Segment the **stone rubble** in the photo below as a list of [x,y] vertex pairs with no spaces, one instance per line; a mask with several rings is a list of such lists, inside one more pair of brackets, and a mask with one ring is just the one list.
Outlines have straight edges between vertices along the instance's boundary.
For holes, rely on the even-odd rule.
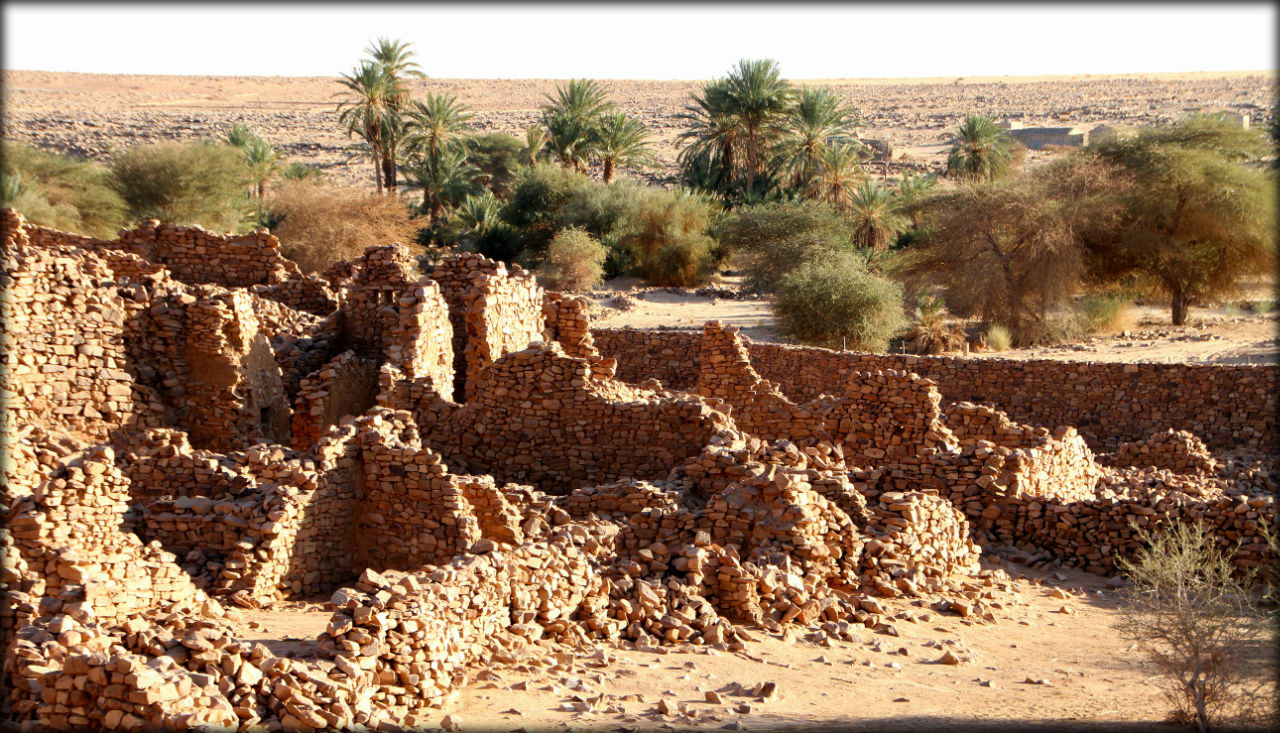
[[[108,243],[33,226],[8,208],[3,213],[4,356],[2,608],[6,721],[55,729],[228,727],[286,729],[466,727],[452,703],[471,671],[509,664],[607,665],[609,645],[744,652],[762,628],[829,644],[854,639],[858,627],[898,634],[886,598],[899,598],[976,623],[998,623],[1004,571],[980,569],[982,554],[1006,547],[1106,574],[1135,547],[1133,526],[1157,528],[1177,518],[1207,521],[1243,567],[1269,558],[1262,529],[1277,522],[1272,462],[1258,447],[1274,443],[1274,428],[1253,405],[1218,402],[1200,423],[1210,430],[1132,434],[1152,413],[1081,433],[1068,423],[1038,428],[984,400],[957,399],[944,363],[749,344],[733,329],[709,322],[700,336],[592,331],[583,299],[543,291],[530,273],[467,253],[423,269],[402,246],[378,246],[319,275],[303,277],[265,232],[235,238],[151,222]],[[328,628],[293,654],[236,636],[240,610],[327,596]],[[1212,391],[1232,378],[1242,391],[1274,382],[1275,371],[1217,372],[1197,368]],[[575,714],[611,709],[618,700],[583,689],[568,705]],[[1092,372],[1059,374],[1058,384],[1092,395]],[[695,709],[663,698],[653,709],[662,716],[694,719]],[[963,368],[996,371],[987,384],[1004,384],[1009,366],[984,360]],[[781,694],[771,681],[738,690],[760,702]],[[965,664],[967,657],[947,650],[936,663]],[[960,395],[984,382],[970,373]]]

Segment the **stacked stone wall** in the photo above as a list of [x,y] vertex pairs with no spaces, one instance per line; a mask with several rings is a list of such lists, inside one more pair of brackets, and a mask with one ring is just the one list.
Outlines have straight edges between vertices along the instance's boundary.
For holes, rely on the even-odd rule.
[[[1277,451],[1277,365],[1129,364],[1048,360],[1010,360],[858,353],[764,343],[748,343],[747,348],[756,371],[794,400],[814,399],[851,371],[897,370],[915,372],[937,383],[944,402],[982,402],[1001,409],[1016,421],[1037,425],[1073,425],[1096,451],[1114,451],[1124,442],[1144,440],[1153,433],[1170,428],[1191,431],[1215,451],[1244,450],[1260,454]],[[701,333],[595,329],[593,334],[598,351],[618,360],[618,378],[633,383],[656,377],[668,388],[691,390],[698,380]]]
[[279,240],[264,229],[244,235],[217,234],[198,227],[181,226],[150,220],[133,229],[121,230],[116,240],[105,240],[81,236],[31,224],[25,225],[32,244],[38,246],[73,246],[90,251],[115,250],[134,254],[151,263],[163,265],[174,279],[190,284],[216,284],[225,287],[243,287],[281,283],[292,278],[302,278],[297,265],[279,254]]
[[673,466],[698,453],[711,438],[731,425],[726,417],[695,396],[663,396],[593,380],[588,360],[567,357],[559,345],[538,343],[526,350],[507,354],[481,373],[471,400],[461,407],[427,394],[411,408],[426,445],[464,472],[492,475],[497,481],[531,484],[554,493],[565,493],[570,489],[628,478],[664,478]]
[[329,427],[338,423],[341,418],[348,415],[360,415],[375,404],[379,386],[379,364],[371,359],[362,359],[351,351],[345,351],[320,369],[301,381],[294,407],[291,434],[291,446],[302,451],[316,443]]

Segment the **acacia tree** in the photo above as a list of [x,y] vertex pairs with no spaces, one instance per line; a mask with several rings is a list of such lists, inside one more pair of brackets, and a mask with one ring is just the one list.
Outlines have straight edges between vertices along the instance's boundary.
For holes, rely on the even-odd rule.
[[1080,151],[1076,160],[1102,162],[1134,182],[1112,192],[1124,215],[1109,226],[1095,225],[1085,234],[1098,275],[1111,278],[1136,272],[1169,296],[1173,325],[1184,325],[1190,304],[1233,293],[1243,278],[1272,271],[1276,262],[1276,188],[1274,176],[1263,170],[1257,160],[1267,152],[1267,141],[1258,131],[1242,128],[1222,116],[1196,115],[1174,125],[1146,129],[1131,137],[1110,139]]
[[1013,181],[965,186],[932,198],[927,206],[931,227],[922,245],[914,248],[916,257],[908,272],[920,284],[945,285],[947,307],[962,317],[977,317],[1007,327],[1017,344],[1028,345],[1057,337],[1050,317],[1080,291],[1086,272],[1083,232],[1090,227],[1108,227],[1118,221],[1119,211],[1115,194],[1126,186],[1107,166],[1054,163]]

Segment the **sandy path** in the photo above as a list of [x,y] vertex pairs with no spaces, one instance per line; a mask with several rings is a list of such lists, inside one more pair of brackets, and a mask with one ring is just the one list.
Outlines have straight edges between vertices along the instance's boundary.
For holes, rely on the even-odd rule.
[[[463,730],[651,730],[660,727],[763,730],[797,725],[806,730],[847,729],[853,725],[928,727],[943,731],[961,731],[965,723],[995,723],[1003,721],[1087,723],[1162,721],[1168,708],[1150,666],[1112,627],[1120,617],[1106,580],[1077,570],[1034,569],[988,557],[986,568],[1003,568],[1015,580],[1007,590],[999,591],[996,623],[976,623],[900,599],[885,601],[899,636],[859,628],[853,640],[821,645],[804,639],[809,629],[796,629],[785,638],[756,629],[744,652],[722,653],[700,647],[656,653],[603,644],[606,660],[582,654],[566,665],[553,657],[472,670],[458,699],[444,708],[419,711],[422,724],[435,727],[446,713],[462,717]],[[312,604],[282,604],[281,608],[243,613],[266,628],[246,632],[246,638],[318,635],[330,615]],[[740,688],[774,681],[779,692],[767,702],[741,693]],[[954,667],[937,662],[947,650],[965,661]],[[664,716],[657,707],[664,699],[676,713]],[[707,702],[706,691],[719,693],[721,702]],[[1268,660],[1259,660],[1259,670],[1270,669]],[[590,709],[576,712],[575,702]]]

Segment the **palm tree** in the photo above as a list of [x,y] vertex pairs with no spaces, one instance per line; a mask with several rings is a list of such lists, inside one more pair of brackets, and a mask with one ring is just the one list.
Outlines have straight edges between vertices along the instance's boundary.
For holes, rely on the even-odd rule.
[[422,211],[427,214],[429,226],[433,226],[447,206],[459,202],[479,188],[477,181],[482,172],[467,161],[465,147],[456,140],[441,146],[435,159],[415,155],[406,162],[404,171],[415,187],[422,188],[424,193]]
[[501,208],[501,203],[491,191],[487,190],[478,195],[474,194],[466,196],[460,204],[456,212],[457,221],[467,232],[479,235],[486,232],[499,222],[499,212]]
[[[382,66],[393,81],[394,88],[390,90],[386,102],[388,108],[393,115],[401,113],[409,102],[410,94],[404,83],[405,78],[427,78],[417,63],[410,60],[414,53],[410,49],[412,43],[380,37],[366,49],[373,61]],[[393,124],[388,129],[381,160],[384,179],[389,190],[394,191],[396,187],[396,154],[400,129],[398,124]]]
[[861,246],[868,247],[877,252],[886,251],[890,242],[909,227],[909,220],[895,211],[895,204],[892,191],[888,188],[873,181],[864,181],[849,196],[848,207],[849,215],[854,225],[854,242]]
[[556,85],[556,96],[547,95],[548,104],[543,106],[543,124],[547,127],[549,148],[563,167],[585,172],[595,151],[601,118],[614,110],[614,105],[606,99],[606,89],[597,81],[586,79],[571,79],[566,86]]
[[548,148],[563,167],[585,173],[591,159],[594,154],[598,131],[594,120],[590,120],[567,112],[557,112],[543,119],[549,134],[547,144]]
[[1014,141],[1007,131],[999,127],[995,118],[970,113],[956,131],[954,144],[947,161],[947,174],[970,182],[991,181],[1006,175],[1011,171],[1014,154]]
[[897,211],[905,215],[910,219],[912,228],[917,229],[921,226],[923,205],[930,192],[937,186],[938,180],[936,174],[918,175],[908,171],[898,182],[898,189],[895,198]]
[[736,166],[742,139],[742,130],[737,119],[727,109],[727,80],[721,79],[705,83],[701,95],[692,94],[693,104],[688,105],[677,117],[690,125],[677,139],[685,145],[678,158],[684,177],[689,183],[723,194],[727,193],[737,176]]
[[777,137],[781,130],[780,122],[793,105],[797,90],[780,77],[780,68],[775,60],[747,60],[743,59],[730,72],[723,89],[726,112],[738,119],[745,141],[746,188],[751,190],[756,174],[762,170],[764,146]]
[[386,171],[385,165],[387,146],[395,138],[395,130],[398,126],[397,116],[388,100],[401,94],[401,84],[391,75],[387,67],[377,62],[364,60],[349,74],[343,74],[339,83],[346,87],[346,99],[338,105],[339,120],[347,129],[349,135],[357,135],[369,145],[369,154],[373,158],[377,191],[382,193]]
[[650,134],[647,127],[641,121],[619,112],[602,116],[594,151],[596,156],[603,164],[603,182],[607,185],[611,180],[615,165],[619,164],[634,167],[653,166],[655,162],[648,139]]
[[585,119],[595,119],[606,113],[613,111],[615,105],[607,100],[607,90],[600,82],[588,79],[570,79],[566,87],[556,83],[556,96],[545,95],[549,103],[543,107],[544,117],[559,112]]
[[258,138],[247,125],[234,124],[227,132],[225,136],[225,142],[235,147],[243,149],[252,140]]
[[527,165],[532,166],[537,162],[539,155],[548,142],[548,135],[545,127],[536,124],[528,126],[525,130],[525,140],[526,144],[522,152]]
[[413,154],[419,154],[428,159],[434,159],[445,146],[458,137],[458,133],[469,129],[468,123],[474,116],[467,107],[458,103],[456,97],[447,93],[435,94],[428,92],[424,101],[411,100],[405,111],[403,147]]
[[797,103],[786,123],[786,136],[779,145],[779,159],[792,173],[792,186],[802,191],[816,171],[818,158],[822,150],[829,145],[844,141],[852,136],[856,127],[860,126],[855,109],[842,103],[841,98],[826,88],[805,86],[801,89]]
[[256,197],[260,203],[264,198],[266,182],[281,169],[284,156],[276,147],[256,136],[249,139],[242,147],[241,155],[249,168],[250,174],[255,187]]
[[842,210],[847,210],[854,190],[858,184],[866,178],[866,174],[861,165],[861,145],[855,142],[847,142],[824,147],[818,154],[814,176],[810,179],[807,192],[810,197],[832,204]]

